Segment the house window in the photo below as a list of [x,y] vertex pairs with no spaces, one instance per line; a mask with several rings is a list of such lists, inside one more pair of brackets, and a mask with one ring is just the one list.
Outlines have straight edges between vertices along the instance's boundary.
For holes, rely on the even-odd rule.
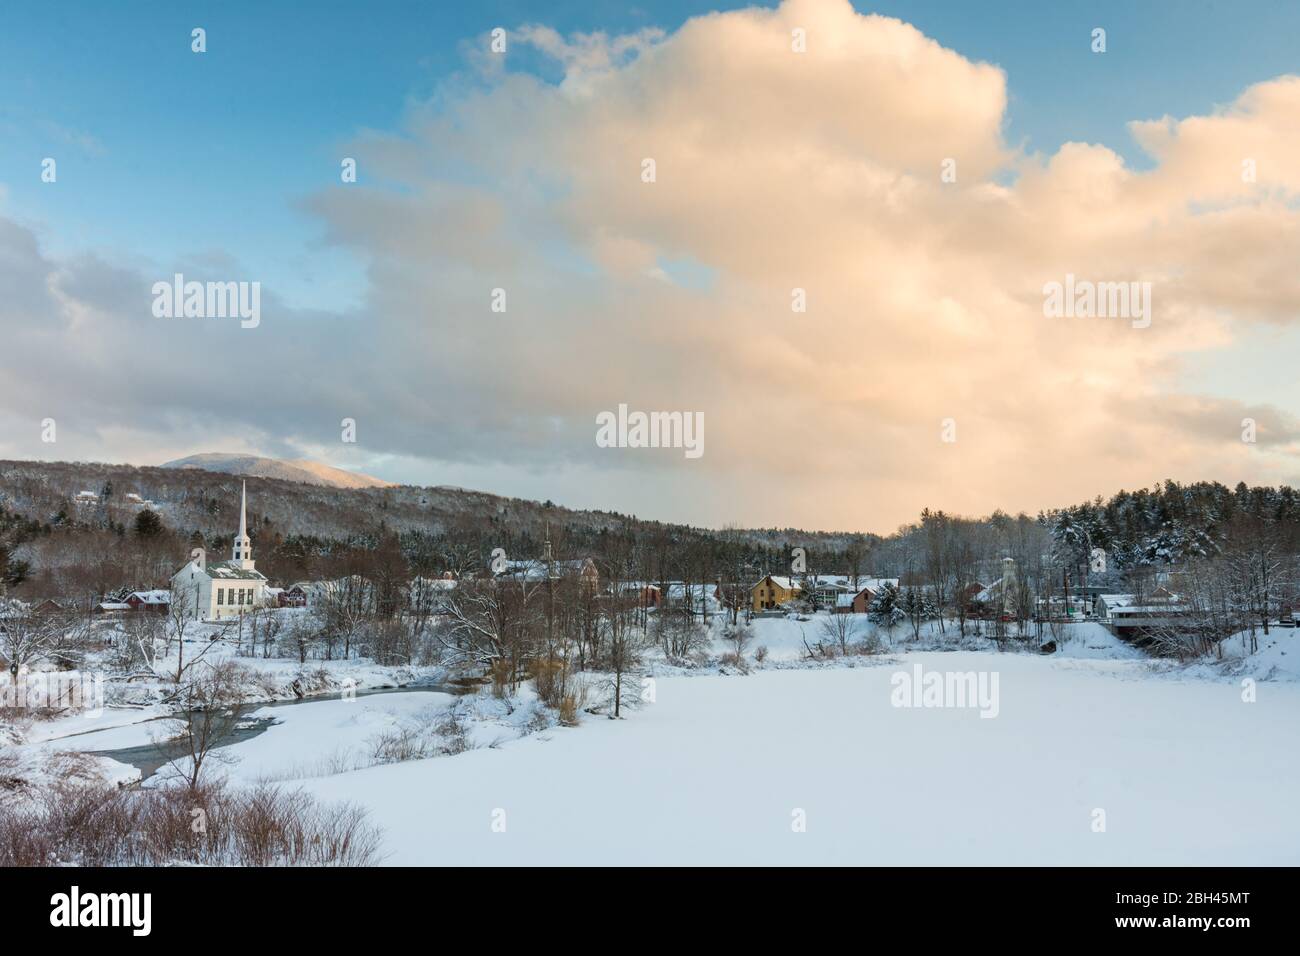
[[224,605],[225,593],[225,588],[217,588],[217,605]]

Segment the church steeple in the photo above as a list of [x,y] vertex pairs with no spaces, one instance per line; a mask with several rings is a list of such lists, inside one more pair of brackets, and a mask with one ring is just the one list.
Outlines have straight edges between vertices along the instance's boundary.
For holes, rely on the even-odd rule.
[[247,534],[246,499],[246,482],[244,482],[241,494],[241,507],[239,533],[234,540],[232,563],[242,570],[254,570],[254,565],[251,552],[251,542]]

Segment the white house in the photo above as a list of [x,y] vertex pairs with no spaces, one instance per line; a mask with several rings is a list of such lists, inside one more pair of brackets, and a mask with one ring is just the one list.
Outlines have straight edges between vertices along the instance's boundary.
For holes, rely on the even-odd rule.
[[172,590],[196,619],[210,620],[235,617],[265,604],[266,577],[255,569],[246,522],[246,482],[241,499],[240,528],[234,540],[232,561],[209,563],[201,559],[191,560],[171,578]]

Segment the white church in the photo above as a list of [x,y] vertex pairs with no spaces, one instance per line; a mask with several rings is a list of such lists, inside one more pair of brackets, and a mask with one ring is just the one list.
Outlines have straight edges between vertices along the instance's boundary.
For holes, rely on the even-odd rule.
[[246,481],[242,493],[239,531],[234,540],[232,561],[208,563],[201,551],[171,578],[173,598],[178,603],[183,601],[187,611],[193,610],[194,619],[209,620],[236,617],[264,604],[267,578],[255,569],[246,523]]

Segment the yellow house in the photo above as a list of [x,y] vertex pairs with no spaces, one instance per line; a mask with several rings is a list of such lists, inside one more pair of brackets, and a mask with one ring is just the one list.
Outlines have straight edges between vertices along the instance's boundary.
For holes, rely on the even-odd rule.
[[751,588],[752,608],[754,612],[774,608],[797,597],[802,590],[799,584],[787,577],[767,575]]

